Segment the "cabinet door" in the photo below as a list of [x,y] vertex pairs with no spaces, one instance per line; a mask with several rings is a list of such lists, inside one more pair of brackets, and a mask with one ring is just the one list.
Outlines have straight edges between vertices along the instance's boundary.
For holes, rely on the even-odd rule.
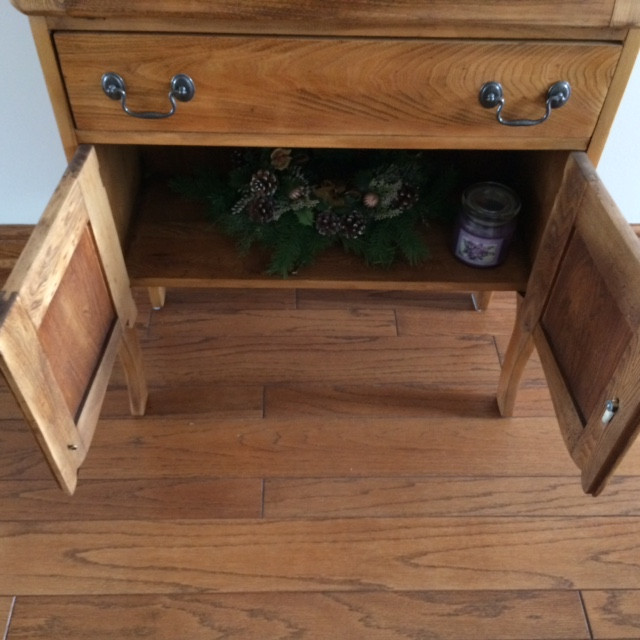
[[640,243],[606,192],[585,154],[575,153],[570,156],[565,168],[564,178],[542,238],[525,296],[521,301],[515,330],[506,355],[498,395],[502,414],[511,414],[519,375],[535,343],[543,365],[565,443],[573,459],[581,470],[583,488],[587,493],[598,494],[640,429]]
[[120,354],[127,378],[132,414],[144,414],[147,394],[134,322],[136,311],[106,190],[101,179],[96,151],[91,147],[80,147],[0,294],[0,367],[40,445],[59,484],[69,493],[73,493],[77,480],[77,472],[88,451],[116,355]]

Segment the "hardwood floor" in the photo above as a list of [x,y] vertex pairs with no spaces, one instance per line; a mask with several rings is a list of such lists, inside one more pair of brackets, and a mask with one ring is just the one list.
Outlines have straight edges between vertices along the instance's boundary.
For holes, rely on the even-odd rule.
[[65,497],[55,486],[6,388],[0,388],[0,615],[7,623],[4,640],[45,639],[297,639],[616,640],[640,638],[640,446],[634,446],[604,495],[594,500],[581,494],[578,473],[563,446],[538,361],[530,361],[514,419],[498,418],[494,392],[515,309],[512,294],[496,294],[488,312],[474,312],[469,296],[317,291],[175,291],[162,311],[152,311],[140,291],[140,330],[150,388],[148,416],[129,418],[121,370],[115,370],[102,418],[74,498]]

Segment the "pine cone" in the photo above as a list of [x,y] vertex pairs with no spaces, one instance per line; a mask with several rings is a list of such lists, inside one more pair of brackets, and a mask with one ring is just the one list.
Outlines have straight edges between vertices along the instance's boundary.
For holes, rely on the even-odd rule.
[[267,223],[273,221],[275,218],[275,206],[272,199],[263,195],[258,195],[247,205],[247,211],[250,218],[254,221],[260,223]]
[[272,196],[276,192],[278,185],[278,180],[275,174],[268,170],[261,169],[253,174],[250,181],[250,189],[251,193],[258,195]]
[[315,224],[316,231],[321,235],[326,236],[331,236],[336,235],[339,231],[341,226],[339,217],[333,210],[330,209],[320,212],[316,215]]
[[290,201],[294,201],[299,200],[309,195],[309,187],[305,186],[297,186],[292,188],[288,195]]
[[392,208],[405,210],[410,208],[418,202],[418,192],[416,188],[410,185],[403,184],[398,191],[394,200],[391,205]]
[[365,234],[367,221],[365,215],[359,211],[355,210],[343,216],[340,220],[340,234],[348,239],[355,239]]

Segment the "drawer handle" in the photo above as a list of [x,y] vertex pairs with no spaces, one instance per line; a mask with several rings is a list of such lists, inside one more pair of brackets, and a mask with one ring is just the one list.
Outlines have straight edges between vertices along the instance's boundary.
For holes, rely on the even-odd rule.
[[108,97],[114,100],[120,100],[123,111],[130,116],[143,119],[161,119],[171,117],[176,111],[176,100],[183,102],[187,102],[191,100],[195,93],[195,85],[192,79],[188,76],[184,74],[177,74],[171,79],[170,90],[168,95],[171,105],[171,109],[167,112],[137,112],[130,109],[126,103],[127,96],[126,91],[126,87],[124,79],[117,73],[109,72],[102,75],[102,86],[103,90]]
[[497,82],[488,82],[483,85],[480,91],[479,98],[480,104],[486,108],[493,108],[497,107],[497,119],[500,124],[508,126],[534,126],[544,123],[550,116],[552,110],[563,106],[569,100],[571,93],[571,87],[569,83],[565,81],[561,81],[553,84],[548,90],[546,104],[546,112],[540,119],[534,120],[525,119],[513,120],[507,120],[502,117],[502,113],[505,103],[504,92],[501,84]]

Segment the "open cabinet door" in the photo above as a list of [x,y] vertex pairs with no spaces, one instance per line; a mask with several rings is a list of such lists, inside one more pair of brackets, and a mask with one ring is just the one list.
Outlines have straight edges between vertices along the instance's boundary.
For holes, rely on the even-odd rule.
[[134,327],[136,312],[107,194],[101,180],[96,151],[91,147],[81,147],[73,159],[0,294],[0,366],[61,487],[69,493],[75,491],[78,469],[85,458],[93,435],[116,355],[120,354],[127,379],[132,414],[144,414],[147,396],[139,345]]
[[534,344],[538,349],[566,446],[582,473],[582,485],[585,492],[598,495],[640,429],[640,243],[604,188],[586,155],[576,152],[569,157],[562,184],[542,239],[525,295],[520,304],[514,332],[505,359],[498,392],[498,402],[504,416],[512,413],[519,378]]

